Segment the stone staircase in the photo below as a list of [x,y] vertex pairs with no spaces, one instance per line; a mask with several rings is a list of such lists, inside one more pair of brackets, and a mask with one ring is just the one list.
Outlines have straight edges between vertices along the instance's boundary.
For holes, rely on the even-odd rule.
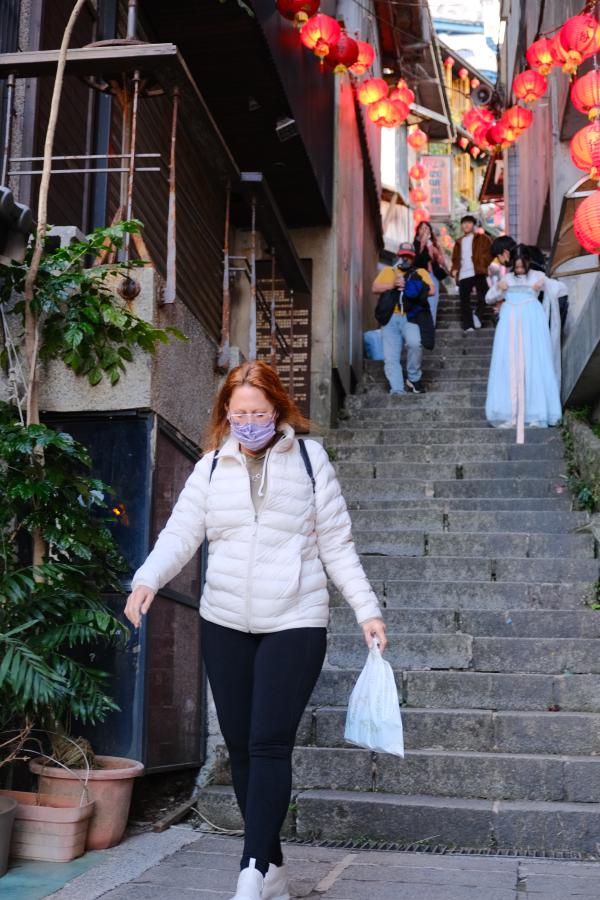
[[[344,745],[345,704],[367,655],[352,612],[334,591],[328,658],[298,735],[292,827],[298,836],[444,844],[457,846],[597,852],[600,842],[600,614],[587,606],[598,582],[599,565],[592,535],[575,530],[586,522],[586,515],[574,511],[566,484],[561,435],[557,430],[527,430],[525,446],[515,446],[515,432],[488,428],[483,410],[493,328],[462,336],[455,299],[441,299],[436,349],[423,362],[428,394],[389,398],[381,363],[367,362],[359,392],[348,400],[346,418],[326,438],[353,518],[355,539],[366,570],[384,606],[390,644],[386,656],[394,670],[402,703],[406,751],[405,760]],[[212,787],[214,803],[228,791]]]

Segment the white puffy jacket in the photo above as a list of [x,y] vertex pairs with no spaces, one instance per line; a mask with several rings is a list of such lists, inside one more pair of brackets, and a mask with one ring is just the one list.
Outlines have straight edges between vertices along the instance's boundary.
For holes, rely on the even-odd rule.
[[328,594],[324,568],[355,612],[358,623],[381,616],[379,604],[367,580],[352,541],[350,520],[336,475],[325,450],[315,441],[306,441],[316,483],[314,494],[292,427],[283,426],[283,437],[266,453],[267,483],[265,499],[257,517],[252,500],[246,463],[237,441],[231,437],[222,446],[210,484],[209,477],[214,453],[208,453],[197,463],[150,555],[134,575],[133,586],[145,585],[156,591],[172,579],[192,557],[207,534],[209,542],[209,560],[200,610],[206,620],[237,630],[260,633],[303,627],[322,627],[328,625]]

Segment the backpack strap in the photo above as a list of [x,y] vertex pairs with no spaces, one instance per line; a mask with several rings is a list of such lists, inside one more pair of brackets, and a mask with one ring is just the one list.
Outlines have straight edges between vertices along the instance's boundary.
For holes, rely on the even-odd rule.
[[316,490],[316,485],[312,465],[306,446],[304,439],[300,438],[298,441],[300,452],[308,475],[311,481],[313,493],[314,494]]
[[214,454],[211,466],[209,477],[209,484],[211,480],[218,461],[219,448],[217,448]]

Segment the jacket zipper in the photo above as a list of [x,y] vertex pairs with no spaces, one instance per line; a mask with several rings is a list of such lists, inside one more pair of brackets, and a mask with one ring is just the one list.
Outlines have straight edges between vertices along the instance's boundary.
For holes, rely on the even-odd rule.
[[[248,573],[246,583],[246,610],[247,626],[249,633],[252,633],[252,574],[256,549],[257,536],[259,524],[259,519],[258,514],[255,509],[254,514],[254,521],[252,533],[252,540],[249,555]],[[266,454],[264,466],[266,468],[272,448],[269,448]],[[263,507],[267,496],[269,487],[267,481],[267,489],[263,497]],[[248,481],[248,489],[250,496],[250,502],[253,503],[249,479]],[[244,466],[246,466],[246,461],[244,457]]]

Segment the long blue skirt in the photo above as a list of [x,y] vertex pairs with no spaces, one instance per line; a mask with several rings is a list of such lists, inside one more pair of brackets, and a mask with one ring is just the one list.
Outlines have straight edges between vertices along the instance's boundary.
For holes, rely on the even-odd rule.
[[563,418],[558,383],[553,364],[551,340],[545,314],[537,298],[530,290],[507,292],[507,298],[503,304],[495,334],[486,400],[486,418],[493,427],[517,427],[519,442],[523,439],[522,429],[526,426],[543,427],[554,426]]

